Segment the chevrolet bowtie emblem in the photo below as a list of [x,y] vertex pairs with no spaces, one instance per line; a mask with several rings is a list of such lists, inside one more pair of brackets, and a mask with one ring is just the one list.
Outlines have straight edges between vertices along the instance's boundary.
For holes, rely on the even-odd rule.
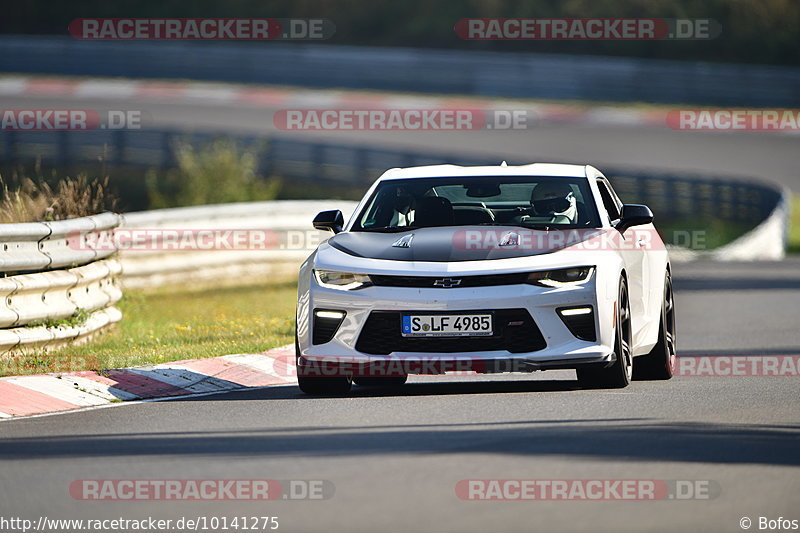
[[395,241],[392,245],[392,247],[405,248],[410,248],[410,246],[414,235],[413,233],[404,236]]
[[450,288],[455,287],[460,285],[462,281],[461,279],[448,278],[439,279],[435,280],[433,284],[435,287]]

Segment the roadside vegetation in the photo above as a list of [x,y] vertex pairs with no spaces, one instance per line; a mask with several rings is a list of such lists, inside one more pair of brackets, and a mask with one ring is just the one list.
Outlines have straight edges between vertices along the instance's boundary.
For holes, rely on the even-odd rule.
[[[112,176],[102,160],[98,164],[65,169],[43,168],[41,161],[29,166],[0,164],[0,223],[48,221],[91,215],[106,211],[127,212],[162,208],[236,202],[263,201],[281,198],[354,198],[362,193],[361,188],[346,189],[344,196],[341,191],[331,191],[329,187],[304,184],[284,183],[279,177],[258,175],[258,162],[263,146],[240,146],[232,140],[222,138],[203,144],[193,144],[187,141],[178,142],[172,148],[177,168],[164,171],[152,169],[144,173],[139,168],[114,167]],[[99,174],[105,178],[93,178],[90,174]],[[76,177],[60,177],[72,174]]]
[[54,319],[50,318],[31,322],[25,326],[30,328],[43,327],[54,329],[65,327],[79,327],[84,325],[90,316],[90,314],[87,310],[79,308],[70,317],[59,319]]
[[715,249],[727,244],[740,237],[752,229],[752,225],[737,222],[715,219],[702,219],[681,221],[673,220],[662,222],[656,221],[655,225],[665,243],[668,244],[699,251]]
[[234,141],[226,139],[218,139],[198,148],[186,142],[180,142],[174,147],[174,151],[178,167],[160,174],[152,170],[148,172],[145,179],[150,209],[222,203],[272,200],[276,198],[282,183],[276,178],[264,179],[257,175],[258,163],[258,149],[238,147]]
[[13,175],[9,182],[0,177],[0,188],[2,195],[0,202],[0,223],[53,221],[93,215],[106,211],[115,211],[118,198],[109,190],[108,177],[97,179],[81,174],[74,178],[69,177],[59,180],[53,185],[41,177],[34,179]]
[[70,370],[101,370],[168,362],[178,360],[213,357],[238,353],[257,353],[293,342],[296,284],[288,281],[242,287],[195,291],[176,290],[128,291],[117,305],[123,313],[123,320],[110,331],[99,336],[92,343],[62,348],[47,354],[22,355],[0,361],[0,374],[28,374]]

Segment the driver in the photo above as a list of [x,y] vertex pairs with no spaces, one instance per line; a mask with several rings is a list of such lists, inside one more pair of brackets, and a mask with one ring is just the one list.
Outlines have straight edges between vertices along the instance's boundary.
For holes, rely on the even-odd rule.
[[560,183],[556,181],[548,181],[539,184],[533,189],[530,202],[531,206],[529,211],[530,215],[524,218],[531,221],[556,223],[561,224],[576,224],[578,216],[577,202],[572,189],[568,183]]

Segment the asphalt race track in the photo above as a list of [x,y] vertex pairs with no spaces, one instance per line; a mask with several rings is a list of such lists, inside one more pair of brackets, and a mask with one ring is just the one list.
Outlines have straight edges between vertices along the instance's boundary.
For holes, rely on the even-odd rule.
[[[741,531],[740,518],[749,517],[757,531],[759,517],[800,519],[800,430],[798,377],[679,377],[667,382],[635,382],[625,390],[580,391],[570,370],[525,375],[501,375],[488,378],[417,377],[395,392],[358,388],[347,398],[307,398],[292,386],[137,404],[0,423],[0,515],[36,518],[145,518],[279,516],[280,531],[365,531]],[[795,162],[799,138],[785,135],[712,135],[671,132],[655,128],[562,125],[527,132],[442,134],[334,134],[335,140],[475,151],[540,160],[586,160],[595,163],[757,175],[800,189]],[[729,355],[752,356],[800,355],[800,258],[775,263],[695,263],[674,265],[680,353],[685,356]],[[336,487],[332,498],[321,500],[255,502],[83,502],[70,497],[69,483],[82,479],[219,479],[327,480]],[[645,501],[463,501],[456,494],[456,482],[468,479],[612,479],[695,480],[712,487],[710,498]],[[159,124],[246,131],[270,131],[272,118],[237,107],[148,105]],[[4,107],[66,107],[64,99],[9,98]]]
[[[4,515],[80,518],[277,515],[285,531],[647,531],[738,531],[741,516],[794,517],[800,485],[800,426],[797,415],[798,377],[679,377],[667,382],[637,382],[622,391],[584,391],[577,388],[572,371],[556,371],[529,375],[499,375],[488,381],[463,378],[420,377],[393,393],[358,388],[350,398],[308,399],[292,386],[179,400],[122,405],[106,409],[0,423],[0,469],[4,481],[0,501]],[[683,265],[675,268],[680,340],[683,354],[800,354],[795,323],[800,309],[800,260],[778,264],[734,264],[722,271],[714,264]],[[82,502],[71,499],[67,487],[75,479],[128,479],[258,478],[332,481],[336,492],[330,500],[304,501],[194,503],[186,502]],[[459,479],[479,479],[622,479],[709,480],[721,491],[715,499],[647,502],[502,502],[460,501],[454,489]]]
[[276,133],[286,137],[307,140],[315,139],[342,144],[362,144],[447,153],[477,154],[537,162],[589,163],[601,169],[606,166],[709,173],[772,180],[800,192],[800,176],[797,171],[796,155],[800,149],[800,136],[793,134],[723,133],[672,131],[665,126],[585,125],[578,123],[542,123],[532,129],[515,131],[483,130],[458,132],[336,131],[329,132],[293,131],[277,131],[271,118],[278,107],[253,107],[242,104],[209,101],[202,103],[179,101],[169,102],[146,99],[105,97],[101,100],[78,97],[50,97],[45,95],[3,96],[4,107],[11,109],[41,108],[45,109],[86,108],[102,111],[108,109],[142,111],[143,127],[161,128],[166,127],[199,131],[226,131],[248,133]]

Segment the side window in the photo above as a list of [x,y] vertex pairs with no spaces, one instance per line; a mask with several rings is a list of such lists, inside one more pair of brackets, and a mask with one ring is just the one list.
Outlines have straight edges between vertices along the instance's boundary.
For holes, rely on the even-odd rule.
[[623,204],[619,197],[608,180],[605,180],[604,182],[608,189],[610,193],[612,198],[618,207],[618,209],[621,213],[622,206]]
[[609,189],[609,185],[603,180],[598,180],[597,183],[603,205],[607,212],[611,221],[614,221],[620,218],[621,214],[618,205],[612,193]]

